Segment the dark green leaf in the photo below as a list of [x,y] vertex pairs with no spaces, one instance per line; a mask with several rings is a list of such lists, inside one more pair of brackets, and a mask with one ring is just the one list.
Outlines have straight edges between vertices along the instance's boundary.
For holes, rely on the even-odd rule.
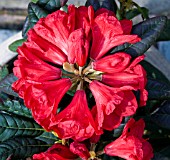
[[11,87],[12,83],[16,81],[18,79],[12,74],[7,75],[1,82],[0,80],[0,91],[10,95],[18,97],[17,96],[19,95],[13,91]]
[[0,154],[1,160],[6,160],[11,154],[12,160],[14,160],[23,159],[29,157],[31,157],[33,154],[42,152],[49,148],[51,146],[49,145],[48,145],[44,142],[31,138],[17,137],[19,138],[14,138],[4,142],[0,144]]
[[53,144],[59,140],[56,136],[53,136],[55,135],[50,132],[44,132],[43,134],[35,138],[36,139],[46,142],[48,144]]
[[1,67],[0,68],[0,82],[4,77],[5,79],[5,75],[6,77],[9,73],[9,72],[6,65]]
[[159,35],[158,41],[166,41],[170,40],[170,19],[168,19],[165,27],[163,31],[160,36]]
[[161,100],[165,100],[170,98],[170,86],[163,82],[161,82],[157,80],[152,79],[148,79],[147,83],[146,88],[148,92],[148,98],[151,99]]
[[126,49],[132,45],[129,43],[125,43],[123,44],[118,46],[110,50],[109,53],[114,53],[122,51]]
[[29,2],[28,8],[28,12],[29,24],[31,28],[35,25],[40,18],[45,17],[48,15],[48,12],[43,9],[36,4],[31,2],[30,4]]
[[39,0],[37,3],[37,4],[49,12],[53,12],[57,10],[61,7],[65,5],[66,4],[68,0]]
[[36,3],[39,1],[37,0],[31,0],[31,2]]
[[16,52],[18,47],[22,45],[26,40],[24,39],[19,39],[21,40],[17,40],[10,44],[9,46],[9,50],[14,51],[12,52]]
[[153,114],[152,113],[151,120],[159,126],[165,128],[170,129],[170,101],[166,101],[166,102],[162,104],[158,110]]
[[170,145],[160,151],[159,153],[165,157],[170,159]]
[[29,109],[27,108],[18,101],[14,100],[10,101],[11,100],[7,100],[7,101],[2,102],[4,103],[0,103],[0,109],[1,111],[5,111],[9,113],[15,114],[20,116],[29,117],[27,118],[32,118],[32,115]]
[[40,126],[32,120],[26,119],[24,119],[20,117],[16,117],[15,115],[11,115],[3,112],[0,112],[0,141],[5,141],[10,138],[12,138],[18,136],[28,136],[33,137],[41,135],[43,132],[44,131],[41,126]]
[[121,160],[117,157],[109,156],[105,154],[104,154],[102,158],[102,160]]
[[170,84],[169,80],[168,80],[164,74],[158,69],[155,67],[150,63],[144,60],[143,61],[139,63],[143,66],[147,73],[147,77],[150,78],[158,80],[162,82],[166,82],[164,83]]
[[25,20],[24,25],[22,31],[22,37],[26,39],[27,37],[27,33],[30,28],[31,30],[30,20],[29,22],[29,17],[27,16]]
[[[143,14],[143,16],[144,14],[146,18],[148,14],[148,9],[144,7],[142,7],[139,9],[135,8],[131,10],[126,13],[126,17],[127,19],[131,19],[142,13]],[[147,15],[145,15],[145,14],[146,14]]]
[[100,8],[105,8],[114,12],[115,13],[116,13],[117,7],[117,6],[114,0],[110,1],[112,0],[87,0],[86,2],[86,6],[91,6],[89,5],[93,6],[93,7],[95,11],[99,9]]
[[157,153],[155,154],[154,155],[154,156],[152,160],[169,160],[170,157],[167,157],[161,154]]
[[121,135],[124,128],[124,127],[130,118],[131,117],[126,117],[123,122],[122,122],[118,128],[114,129],[114,133],[113,136],[115,137],[119,137]]
[[129,53],[132,57],[137,57],[145,53],[151,46],[152,45],[156,42],[157,38],[159,37],[163,30],[165,26],[167,18],[164,16],[159,16],[161,17],[156,17],[149,19],[134,26],[132,30],[132,34],[136,34],[137,35],[142,39],[141,41],[131,45],[130,47],[125,50],[125,52]]

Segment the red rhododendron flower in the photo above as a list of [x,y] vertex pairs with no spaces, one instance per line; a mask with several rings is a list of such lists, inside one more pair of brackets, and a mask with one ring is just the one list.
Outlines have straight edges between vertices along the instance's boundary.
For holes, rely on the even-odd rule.
[[76,155],[70,151],[70,149],[68,147],[57,143],[58,144],[55,144],[51,147],[45,152],[37,154],[34,154],[33,156],[33,160],[75,160],[77,157],[77,155]]
[[85,92],[82,90],[77,90],[72,101],[68,106],[55,117],[51,123],[50,128],[51,128],[62,138],[72,138],[79,141],[83,141],[83,140],[91,137],[95,131],[95,124],[92,116],[87,104],[87,101]]
[[[144,88],[146,83],[146,75],[142,67],[138,64],[144,57],[137,58],[133,60],[130,55],[121,52],[115,54],[109,55],[109,50],[116,46],[127,42],[132,44],[141,40],[137,35],[131,35],[132,21],[128,20],[118,20],[113,12],[103,8],[94,13],[93,6],[87,7],[82,6],[77,8],[73,5],[68,5],[68,12],[59,10],[50,14],[46,18],[41,18],[29,32],[27,42],[18,48],[18,60],[15,61],[14,74],[18,79],[12,86],[22,99],[23,98],[26,105],[31,110],[35,120],[48,131],[55,131],[59,137],[64,139],[71,138],[78,141],[82,141],[93,136],[100,137],[103,129],[111,130],[119,126],[123,117],[134,114],[137,108],[137,102],[132,90],[140,90],[140,98],[141,104],[145,104],[147,97],[147,92]],[[69,91],[73,92],[74,96],[71,102],[68,106],[62,106],[63,110],[59,111],[60,102],[63,97]],[[96,108],[93,109],[93,117],[87,103],[86,94],[89,93],[89,87],[96,101]]]
[[150,160],[153,156],[153,150],[151,146],[146,140],[142,138],[144,130],[145,124],[143,120],[141,118],[140,120],[136,122],[135,120],[131,118],[126,125],[121,136],[117,139],[106,146],[105,146],[104,150],[107,155],[113,156],[117,156],[123,158],[127,160]]
[[96,105],[93,109],[93,115],[97,115],[95,117],[97,123],[98,129],[102,128],[108,130],[112,130],[120,125],[121,122],[123,117],[132,115],[136,112],[137,106],[136,98],[132,92],[133,91],[124,91],[124,92],[119,89],[107,86],[97,81],[92,81],[94,82],[90,83],[90,89],[96,101]]
[[73,153],[77,155],[83,160],[87,160],[90,156],[90,154],[85,144],[80,143],[76,142],[72,142],[70,145],[70,149]]

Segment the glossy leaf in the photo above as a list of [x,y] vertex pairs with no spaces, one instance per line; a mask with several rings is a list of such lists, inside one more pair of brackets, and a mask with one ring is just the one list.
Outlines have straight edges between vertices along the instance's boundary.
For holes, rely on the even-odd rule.
[[17,40],[10,44],[9,46],[9,50],[14,51],[12,52],[16,52],[18,47],[22,45],[26,40],[24,39],[19,39],[21,40]]
[[162,82],[164,82],[168,84],[170,84],[170,82],[167,78],[159,69],[155,67],[150,63],[144,60],[141,62],[140,63],[144,68],[147,73],[147,77],[150,78],[158,80]]
[[31,0],[31,2],[36,3],[39,1],[37,0]]
[[6,65],[1,67],[0,68],[0,80],[1,80],[6,77],[9,73],[9,72]]
[[161,17],[156,17],[149,19],[134,26],[132,30],[132,34],[136,34],[137,35],[142,39],[141,41],[131,45],[130,47],[125,50],[128,53],[133,57],[137,57],[144,54],[151,46],[152,45],[156,42],[157,38],[159,37],[163,30],[165,26],[167,18],[164,16],[159,16]]
[[114,53],[118,52],[123,51],[132,45],[129,43],[125,43],[123,44],[118,46],[110,50],[108,53]]
[[160,36],[159,35],[158,41],[166,41],[170,40],[170,19],[168,19],[165,27],[163,31]]
[[39,0],[37,3],[39,6],[51,13],[52,12],[56,11],[57,10],[61,7],[65,5],[66,4],[68,0]]
[[114,0],[110,1],[112,0],[87,0],[86,2],[86,6],[91,6],[89,5],[93,6],[93,7],[95,11],[99,9],[100,8],[105,8],[114,12],[115,13],[116,13],[117,7],[117,6]]
[[28,136],[33,137],[41,135],[43,132],[44,131],[41,126],[39,126],[36,122],[32,121],[34,120],[24,119],[20,117],[17,117],[13,115],[8,114],[3,112],[0,112],[0,141],[5,141],[11,138],[18,136]]
[[1,160],[6,160],[10,155],[11,157],[11,159],[14,160],[25,159],[23,158],[31,157],[33,154],[45,151],[51,145],[47,145],[45,142],[31,138],[19,137],[18,138],[14,138],[4,142],[0,144],[0,154]]
[[166,102],[162,104],[158,110],[153,114],[152,113],[151,120],[159,126],[167,129],[170,129],[170,101],[166,101]]
[[0,80],[0,91],[10,95],[18,97],[18,94],[13,91],[11,87],[12,83],[16,81],[17,79],[13,74],[9,74],[9,75],[5,77],[1,82]]
[[26,39],[27,37],[27,33],[29,29],[31,29],[30,21],[28,16],[27,16],[24,23],[22,31],[22,37]]
[[43,134],[35,138],[36,139],[46,142],[48,144],[53,144],[58,141],[60,140],[52,133],[50,132],[44,132]]
[[33,27],[37,22],[40,18],[45,17],[48,15],[48,12],[40,7],[36,4],[31,2],[30,4],[29,2],[28,9],[28,13],[29,23],[30,27]]
[[170,98],[170,85],[167,85],[166,83],[158,81],[159,80],[149,79],[148,79],[146,88],[148,92],[148,98],[151,99],[162,100],[166,100]]
[[169,160],[170,157],[165,156],[159,153],[155,153],[157,154],[154,154],[154,156],[152,160]]
[[9,113],[15,114],[21,116],[27,117],[28,118],[32,118],[32,115],[29,109],[27,108],[22,104],[18,101],[14,100],[10,101],[12,100],[7,100],[2,103],[0,103],[0,109],[1,111],[5,111]]
[[131,10],[126,13],[126,18],[130,20],[131,19],[139,15],[139,14],[146,15],[145,17],[147,17],[148,13],[148,9],[144,7],[139,7],[141,8],[135,8]]

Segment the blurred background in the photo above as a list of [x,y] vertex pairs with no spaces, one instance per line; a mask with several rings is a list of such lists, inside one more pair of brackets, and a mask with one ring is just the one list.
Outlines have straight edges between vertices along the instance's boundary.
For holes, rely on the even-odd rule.
[[[27,14],[27,9],[28,3],[32,0],[0,0],[0,43],[2,42],[10,36],[14,34],[18,31],[21,30],[24,22],[25,17]],[[141,6],[143,6],[150,9],[149,10],[151,15],[170,15],[170,0],[133,0],[136,2]],[[68,0],[68,3],[73,3],[77,5],[83,5],[85,2],[85,0]]]

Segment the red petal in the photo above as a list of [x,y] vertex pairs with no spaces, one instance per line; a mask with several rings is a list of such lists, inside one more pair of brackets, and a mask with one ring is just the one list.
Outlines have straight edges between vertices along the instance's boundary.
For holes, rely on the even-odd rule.
[[76,142],[72,142],[70,145],[70,149],[73,153],[78,155],[81,159],[86,160],[90,157],[89,151],[88,150],[86,146],[85,145],[85,144],[80,143]]
[[134,114],[135,114],[136,111],[138,107],[137,101],[135,96],[132,91],[124,91],[124,98],[122,102],[120,102],[122,103],[118,105],[115,111],[118,115],[123,116],[130,116]]
[[26,43],[26,47],[30,49],[32,53],[39,57],[43,60],[55,63],[61,65],[62,65],[64,61],[65,63],[67,59],[65,54],[57,47],[54,45],[50,43],[46,40],[37,35],[33,30],[29,30],[28,35],[28,41],[30,42]]
[[113,37],[115,37],[117,35],[123,34],[123,32],[119,21],[113,16],[109,16],[107,12],[106,14],[101,14],[95,18],[94,22],[92,25],[92,34],[93,38],[91,51],[90,56],[91,54],[91,58],[95,59],[95,60],[100,58],[101,57],[112,47],[112,43]]
[[79,29],[77,30],[76,30],[70,34],[68,41],[68,48],[69,46],[68,55],[68,59],[70,63],[74,64],[75,62],[79,63],[77,64],[82,67],[86,62],[88,54],[89,44],[88,40],[86,39],[85,34],[83,29]]
[[77,156],[71,152],[69,148],[58,143],[55,144],[45,152],[37,154],[34,154],[33,156],[33,160],[75,160],[73,159],[77,158]]
[[120,123],[121,124],[123,117],[122,116],[117,114],[114,112],[110,113],[112,114],[106,115],[104,116],[104,120],[102,128],[106,130],[112,131],[114,129],[118,127],[119,127]]
[[120,52],[118,53],[117,53],[113,55],[105,56],[105,57],[98,60],[92,63],[93,69],[104,72],[109,73],[114,73],[122,71],[128,66],[130,62],[131,56],[125,53],[121,52]]
[[126,138],[128,139],[119,138],[106,146],[104,149],[105,153],[108,155],[113,156],[117,156],[123,158],[127,160],[142,160],[143,156],[143,153],[141,147],[142,149],[142,143],[135,137],[131,136],[131,137]]
[[125,20],[121,20],[120,23],[122,27],[123,31],[123,34],[127,34],[127,35],[131,33],[132,27],[132,22],[133,24],[132,20],[131,20],[123,19]]
[[142,139],[143,134],[145,126],[145,123],[143,119],[141,119],[137,121],[135,121],[132,117],[127,123],[125,126],[121,136],[122,137],[134,136],[140,138],[138,139]]
[[105,115],[110,115],[116,108],[118,104],[120,104],[123,99],[124,93],[119,91],[119,89],[114,89],[116,88],[109,87],[97,81],[92,81],[89,86],[92,93],[95,99],[97,108],[97,115],[98,129],[100,129],[102,127]]
[[60,138],[65,138],[63,139],[72,138],[76,140],[81,141],[82,141],[92,136],[95,130],[95,124],[92,116],[87,104],[87,101],[85,92],[82,90],[77,90],[72,101],[65,109],[58,114],[52,122],[50,127],[58,134]]
[[[59,79],[61,76],[61,70],[46,63],[42,61],[35,56],[23,45],[24,46],[22,46],[18,48],[18,53],[23,56],[19,56],[17,61],[13,64],[15,65],[14,72],[15,75],[30,80],[28,79],[39,82],[52,80],[57,79]],[[18,72],[20,73],[17,73]]]
[[107,14],[107,15],[116,17],[115,13],[105,8],[102,8],[98,9],[95,13],[95,17],[96,17],[102,14]]
[[55,115],[57,111],[58,105],[61,99],[66,92],[67,92],[71,85],[71,81],[68,79],[61,79],[61,80],[45,82],[43,82],[39,84],[34,84],[32,85],[25,91],[24,98],[25,103],[28,108],[31,108],[34,118],[37,122],[47,130],[49,130],[50,123],[46,123],[49,121],[50,115]]

